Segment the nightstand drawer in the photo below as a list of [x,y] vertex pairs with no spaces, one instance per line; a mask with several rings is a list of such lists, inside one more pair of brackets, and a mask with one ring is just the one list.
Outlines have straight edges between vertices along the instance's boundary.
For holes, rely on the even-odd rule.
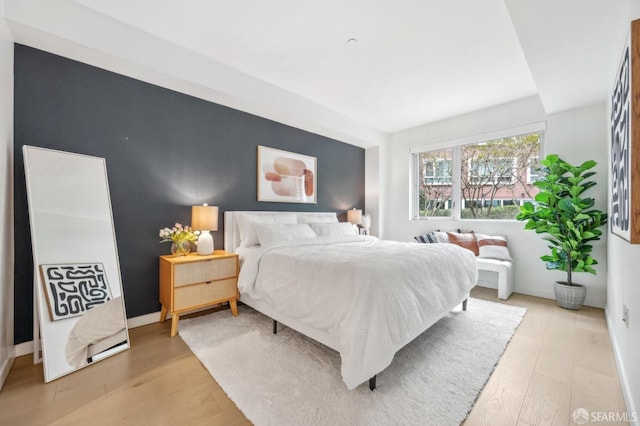
[[177,287],[198,283],[233,277],[237,276],[237,261],[235,257],[231,257],[225,259],[207,260],[188,263],[176,265],[174,271],[174,286]]
[[180,287],[175,289],[173,309],[177,311],[211,303],[218,300],[223,300],[237,297],[236,277],[229,279]]

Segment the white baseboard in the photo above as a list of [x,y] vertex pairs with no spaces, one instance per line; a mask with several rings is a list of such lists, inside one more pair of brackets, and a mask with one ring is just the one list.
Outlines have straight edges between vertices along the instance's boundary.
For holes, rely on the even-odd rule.
[[[135,328],[158,322],[160,317],[160,311],[157,312],[143,315],[127,319],[127,324],[128,328]],[[33,353],[33,341],[27,341],[14,346],[14,350],[13,353],[15,357],[31,354]],[[170,318],[170,313],[167,317]]]
[[159,321],[160,317],[160,311],[156,312],[147,314],[127,319],[127,324],[128,328],[136,328],[142,326],[148,325]]
[[34,346],[33,340],[14,345],[14,357],[17,357],[33,353],[33,344]]
[[605,306],[605,317],[609,331],[609,335],[614,354],[615,359],[624,399],[626,404],[628,417],[632,426],[640,426],[640,422],[638,418],[636,418],[638,414],[627,377],[625,367],[622,360],[617,342],[614,335],[611,331],[613,328],[612,324],[613,320],[610,316],[608,311]]
[[[516,287],[514,290],[514,292],[527,295],[544,298],[548,299],[555,300],[555,295],[553,290],[549,290],[536,287],[526,287],[518,286],[516,282]],[[584,305],[587,306],[603,309],[605,306],[605,300],[602,298],[591,298],[588,290],[587,295]]]
[[13,357],[9,357],[3,364],[1,368],[0,369],[0,390],[1,390],[8,376],[12,366],[15,358]]

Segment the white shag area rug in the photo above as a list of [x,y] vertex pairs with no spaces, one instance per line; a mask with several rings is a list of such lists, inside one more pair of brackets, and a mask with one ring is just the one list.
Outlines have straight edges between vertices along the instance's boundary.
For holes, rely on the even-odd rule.
[[239,317],[233,317],[227,310],[196,318],[180,320],[179,334],[245,416],[256,425],[459,425],[467,416],[527,309],[470,298],[466,313],[457,308],[396,354],[392,364],[377,376],[377,389],[371,392],[366,382],[352,391],[348,391],[340,376],[340,354],[280,324],[277,335],[272,334],[272,320],[247,306],[239,306]]

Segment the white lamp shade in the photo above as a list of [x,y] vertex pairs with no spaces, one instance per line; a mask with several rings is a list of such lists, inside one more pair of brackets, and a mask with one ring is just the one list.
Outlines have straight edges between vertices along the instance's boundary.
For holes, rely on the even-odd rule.
[[194,230],[207,231],[217,231],[218,227],[218,206],[209,206],[205,204],[201,206],[192,206],[192,215],[191,226]]
[[349,210],[348,209],[347,215],[347,221],[353,224],[361,224],[362,222],[362,210],[353,208],[355,209]]
[[191,227],[195,230],[201,231],[196,244],[197,246],[197,251],[199,255],[208,255],[214,253],[214,240],[209,231],[217,231],[218,227],[218,206],[209,206],[205,204],[201,206],[192,206],[192,216]]

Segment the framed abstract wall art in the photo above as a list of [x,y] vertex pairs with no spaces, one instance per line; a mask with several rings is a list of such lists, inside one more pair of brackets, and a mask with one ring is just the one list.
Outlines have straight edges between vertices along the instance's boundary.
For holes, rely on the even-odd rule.
[[611,99],[611,121],[610,125],[611,137],[611,197],[610,216],[611,232],[616,235],[633,244],[640,244],[640,104],[636,104],[640,101],[640,20],[631,22],[631,27],[616,76]]
[[300,203],[317,203],[316,187],[317,177],[317,159],[313,157],[258,145],[257,162],[257,201]]

